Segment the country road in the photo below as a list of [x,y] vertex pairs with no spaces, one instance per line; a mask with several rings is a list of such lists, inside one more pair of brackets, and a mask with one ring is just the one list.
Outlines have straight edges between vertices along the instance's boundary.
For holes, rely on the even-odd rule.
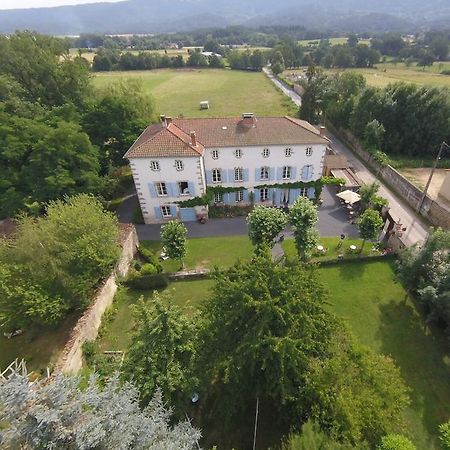
[[[350,166],[354,169],[357,175],[364,183],[368,184],[377,181],[380,185],[379,194],[388,200],[392,217],[406,228],[402,238],[403,242],[408,246],[424,241],[428,234],[429,226],[412,210],[410,206],[403,201],[399,196],[390,189],[367,168],[343,142],[338,139],[335,135],[328,131],[327,136],[332,142],[333,149],[338,153],[346,157]],[[299,106],[301,105],[301,97],[278,80],[271,72],[268,68],[262,68],[267,77]]]

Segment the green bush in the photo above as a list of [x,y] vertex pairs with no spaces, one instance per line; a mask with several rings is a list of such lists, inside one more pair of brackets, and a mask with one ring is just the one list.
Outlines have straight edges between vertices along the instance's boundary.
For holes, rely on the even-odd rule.
[[391,434],[383,437],[380,444],[377,448],[377,450],[415,450],[416,448],[414,444],[410,440],[403,436],[394,434]]
[[445,450],[450,450],[450,419],[449,421],[439,426],[439,431],[440,435],[439,438],[441,442],[442,448]]
[[[156,267],[156,271],[157,273],[161,273],[163,272],[163,268],[159,262],[159,261],[156,255],[150,250],[143,246],[140,246],[138,250],[138,254],[145,262],[150,264]],[[136,267],[137,270],[141,270],[139,269]]]
[[158,273],[156,266],[150,263],[147,263],[143,265],[140,271],[140,275],[142,276],[147,275],[154,275]]
[[160,273],[152,275],[142,275],[137,272],[132,272],[126,281],[125,284],[132,289],[137,290],[149,290],[160,289],[164,288],[168,286],[168,281],[166,276]]

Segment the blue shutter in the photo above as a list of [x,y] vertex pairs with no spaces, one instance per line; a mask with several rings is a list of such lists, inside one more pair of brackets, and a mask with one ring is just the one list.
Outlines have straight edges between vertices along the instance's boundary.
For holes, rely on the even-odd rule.
[[307,193],[307,197],[310,199],[315,199],[315,189],[314,187],[310,187],[309,189],[308,187]]
[[282,180],[283,178],[283,167],[278,167],[277,170],[277,180]]
[[224,171],[228,177],[228,178],[225,177],[224,182],[227,182],[228,179],[229,184],[230,183],[235,181],[234,178],[234,171],[233,169],[229,169],[227,170],[229,171],[225,170]]
[[207,184],[211,184],[212,182],[212,171],[210,170],[206,171],[205,172],[206,180]]
[[249,201],[249,191],[246,189],[244,189],[243,192],[243,202],[248,203]]
[[230,195],[232,194],[228,193],[224,193],[223,196],[223,203],[226,204],[230,204]]
[[257,168],[255,170],[255,181],[260,181],[260,177],[261,169]]
[[155,185],[152,183],[148,183],[148,187],[150,195],[150,196],[154,198],[158,196],[157,193]]
[[291,179],[296,179],[297,173],[297,168],[298,167],[294,166],[292,167],[291,168]]
[[311,165],[309,167],[308,179],[312,179],[313,177],[314,171],[314,167],[315,166]]
[[176,218],[177,216],[177,206],[175,205],[170,205],[171,214],[173,218]]
[[270,167],[269,172],[269,180],[275,180],[275,169],[274,167]]
[[244,182],[248,182],[249,180],[249,169],[243,169],[243,180]]
[[268,196],[267,201],[271,203],[273,202],[273,197],[274,189],[270,188],[268,190]]
[[299,189],[291,189],[290,192],[290,196],[289,200],[291,204],[295,202],[299,195]]
[[307,180],[308,178],[308,173],[309,171],[307,166],[303,166],[302,170],[302,174],[301,176],[303,180]]
[[162,213],[160,207],[154,207],[155,217],[157,219],[162,219]]
[[191,196],[195,196],[195,183],[193,182],[188,182],[188,185],[189,193]]
[[179,193],[178,187],[177,183],[167,183],[168,196],[171,197],[178,197]]

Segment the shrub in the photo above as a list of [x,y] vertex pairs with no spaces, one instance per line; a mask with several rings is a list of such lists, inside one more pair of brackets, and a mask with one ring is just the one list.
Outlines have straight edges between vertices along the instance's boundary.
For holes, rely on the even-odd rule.
[[441,444],[444,450],[450,450],[450,419],[449,421],[439,426],[439,431],[440,435],[439,438],[441,442]]
[[415,450],[416,448],[410,440],[403,436],[394,434],[391,434],[383,437],[380,444],[377,448],[379,450]]
[[129,288],[136,290],[149,290],[160,289],[164,288],[168,286],[168,281],[166,276],[160,273],[152,275],[140,275],[140,273],[134,272],[128,277],[125,283]]
[[158,273],[156,266],[150,263],[147,263],[143,265],[140,271],[140,275],[142,276],[147,275],[154,275]]

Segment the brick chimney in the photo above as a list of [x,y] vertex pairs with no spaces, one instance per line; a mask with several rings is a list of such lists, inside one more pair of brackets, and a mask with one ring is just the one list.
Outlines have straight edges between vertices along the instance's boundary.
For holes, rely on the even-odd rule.
[[325,136],[325,134],[326,128],[324,126],[320,126],[320,131],[319,129],[320,133],[320,136]]
[[168,126],[172,123],[172,117],[167,117],[165,118],[166,126]]
[[242,124],[249,127],[256,127],[256,119],[253,113],[243,113],[242,116]]
[[191,131],[190,133],[191,143],[192,146],[197,147],[198,144],[197,143],[196,132],[195,131]]
[[163,126],[166,126],[166,116],[164,115],[160,115],[160,120]]

